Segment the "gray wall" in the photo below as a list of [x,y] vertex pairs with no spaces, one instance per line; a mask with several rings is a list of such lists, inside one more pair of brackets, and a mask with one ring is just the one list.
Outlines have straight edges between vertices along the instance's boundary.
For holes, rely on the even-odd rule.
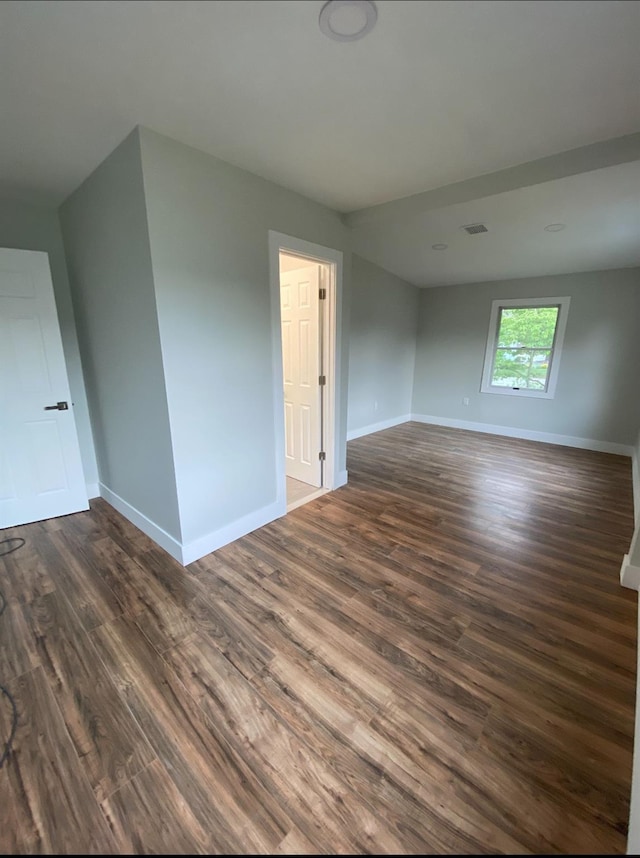
[[53,285],[71,393],[85,478],[89,488],[98,482],[97,468],[74,317],[59,219],[55,210],[7,199],[0,201],[0,246],[19,249],[45,251],[49,254]]
[[180,539],[177,496],[149,246],[138,133],[134,132],[115,150],[61,207],[61,220],[86,381],[101,483],[176,539]]
[[[171,425],[183,538],[185,544],[215,532],[276,502],[276,473],[268,238],[269,229],[346,252],[348,237],[339,215],[316,203],[204,153],[150,131],[141,128],[142,157],[154,277]],[[342,334],[337,342],[342,376],[337,380],[341,426],[336,452],[340,468],[346,464],[346,425],[347,363]],[[340,305],[338,309],[338,331],[347,330]],[[345,287],[349,277],[349,253],[345,253]]]
[[[640,339],[637,332],[640,315],[640,269],[636,268],[464,285],[423,290],[421,300],[412,413],[484,423],[628,445],[635,443],[640,422],[640,403],[636,394],[638,369],[640,365]],[[492,299],[564,296],[571,296],[571,302],[555,398],[548,400],[479,393]],[[462,406],[463,397],[469,397],[469,407]]]
[[411,414],[419,299],[420,289],[354,254],[352,258],[351,302],[349,342],[349,375],[348,430],[353,433],[366,427]]

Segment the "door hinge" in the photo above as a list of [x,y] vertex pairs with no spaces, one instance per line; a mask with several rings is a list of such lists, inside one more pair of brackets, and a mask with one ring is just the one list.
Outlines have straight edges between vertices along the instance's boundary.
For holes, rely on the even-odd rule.
[[319,291],[319,299],[322,300],[326,299],[327,295],[327,291],[326,288],[320,288]]
[[323,386],[326,385],[326,376],[324,375],[320,375],[319,378],[319,386]]
[[326,454],[324,451],[320,451],[319,454],[319,460],[321,461],[325,461],[326,459]]

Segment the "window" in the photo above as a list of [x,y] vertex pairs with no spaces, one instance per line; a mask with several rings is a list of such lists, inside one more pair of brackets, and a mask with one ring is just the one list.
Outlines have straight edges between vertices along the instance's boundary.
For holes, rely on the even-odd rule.
[[553,398],[559,369],[560,357],[570,299],[570,297],[554,298],[499,300],[493,301],[481,388],[481,392],[544,398]]

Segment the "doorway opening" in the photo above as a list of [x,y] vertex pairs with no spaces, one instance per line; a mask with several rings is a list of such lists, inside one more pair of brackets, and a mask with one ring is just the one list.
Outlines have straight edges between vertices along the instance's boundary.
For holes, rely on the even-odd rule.
[[338,279],[336,252],[281,235],[272,248],[272,277],[277,268],[277,289],[272,293],[278,325],[278,359],[274,366],[280,387],[274,405],[278,413],[276,424],[281,419],[281,432],[276,432],[277,442],[282,447],[276,450],[284,509],[288,512],[330,491],[334,486],[335,448],[335,413],[336,288]]

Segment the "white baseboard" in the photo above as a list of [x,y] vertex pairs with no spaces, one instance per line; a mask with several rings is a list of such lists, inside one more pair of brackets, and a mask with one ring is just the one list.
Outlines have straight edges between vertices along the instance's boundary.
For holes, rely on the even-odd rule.
[[185,544],[177,540],[106,486],[100,482],[100,495],[126,518],[164,549],[175,559],[185,566],[285,514],[284,503],[276,502],[243,517],[218,530]]
[[245,535],[263,526],[285,514],[286,510],[281,501],[276,501],[221,528],[182,546],[180,562],[185,566]]
[[633,446],[597,440],[504,426],[449,418],[436,417],[431,415],[414,414],[410,417],[412,421],[436,425],[523,439],[615,454],[631,457],[633,453]]
[[393,418],[353,430],[347,431],[347,441],[348,441],[404,423],[412,419],[411,414],[406,414],[401,416]]
[[86,488],[87,496],[89,500],[100,497],[100,489],[98,483],[87,483]]
[[99,483],[100,495],[119,512],[164,549],[175,559],[182,563],[183,548],[181,543],[157,525],[138,510],[102,483]]
[[628,554],[625,554],[621,567],[620,574],[620,583],[624,587],[638,591],[640,588],[640,567],[632,565],[629,561],[630,559]]
[[339,472],[336,478],[334,485],[334,489],[340,488],[348,483],[348,472],[346,469]]
[[[186,544],[181,543],[105,485],[100,484],[87,484],[87,494],[89,498],[102,497],[123,515],[163,548],[173,557],[185,566],[285,514],[286,506],[282,499],[247,515],[213,532]],[[623,455],[633,457],[634,504],[637,512],[640,505],[640,482],[638,457],[633,447],[615,443],[462,420],[418,414],[410,414],[351,431],[347,436],[349,440],[411,421],[481,432]],[[640,580],[640,568],[628,563],[626,555],[621,572],[621,584],[639,590]],[[345,469],[337,473],[333,489],[347,485],[349,472]]]

